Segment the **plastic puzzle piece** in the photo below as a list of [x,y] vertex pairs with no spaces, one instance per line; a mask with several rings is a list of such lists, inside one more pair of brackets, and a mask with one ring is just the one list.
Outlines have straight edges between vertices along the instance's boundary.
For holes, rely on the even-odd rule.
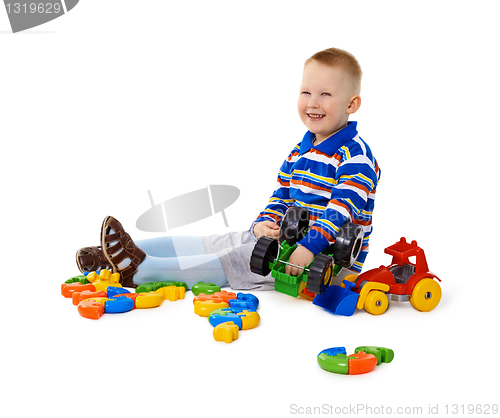
[[201,293],[204,293],[208,295],[211,294],[218,292],[221,292],[221,288],[215,284],[213,283],[206,283],[201,281],[194,285],[193,286],[191,290],[192,290],[193,294],[198,295]]
[[225,302],[215,302],[212,300],[207,300],[203,301],[195,301],[194,304],[194,312],[200,316],[205,317],[209,317],[210,313],[217,309],[228,308],[228,304]]
[[241,330],[243,325],[242,320],[242,315],[239,315],[233,312],[228,308],[221,308],[223,309],[218,309],[211,312],[208,319],[210,324],[215,327],[220,324],[226,322],[232,322],[240,328]]
[[255,306],[251,303],[247,301],[245,301],[232,299],[230,300],[229,301],[229,307],[232,311],[236,313],[241,312],[244,310],[251,311],[255,311]]
[[362,351],[374,355],[377,359],[377,365],[380,365],[382,363],[389,363],[393,361],[394,355],[394,351],[391,349],[382,347],[372,346],[360,346],[355,349],[355,353]]
[[66,284],[66,283],[61,285],[61,295],[67,298],[72,298],[72,294],[76,291],[81,292],[87,290],[92,291],[96,291],[96,290],[95,286],[91,283],[85,284],[83,284],[79,282],[71,282],[73,283]]
[[138,294],[135,300],[135,307],[138,309],[144,309],[157,307],[161,305],[164,300],[164,298],[162,294],[155,292],[149,292],[147,293],[142,293]]
[[96,291],[87,290],[83,291],[76,291],[72,293],[72,301],[73,305],[78,305],[81,301],[92,298],[101,297],[105,297],[107,296],[106,292],[102,291]]
[[347,355],[345,347],[333,347],[320,352],[317,357],[317,361],[321,368],[325,370],[333,373],[342,374],[349,374],[349,364]]
[[230,301],[228,300],[237,299],[237,297],[236,293],[232,292],[229,292],[225,290],[221,290],[223,291],[213,293],[213,296],[221,298],[224,302],[228,303]]
[[237,339],[239,335],[239,327],[233,322],[225,322],[216,326],[213,331],[213,336],[216,341],[223,341],[226,343],[230,343]]
[[114,298],[121,297],[125,297],[133,300],[135,304],[135,301],[138,295],[141,295],[137,293],[123,293],[115,296],[114,297]]
[[183,282],[175,281],[158,281],[156,282],[150,282],[139,285],[136,289],[136,293],[147,293],[156,291],[161,288],[164,287],[172,286],[179,287],[184,287],[185,290],[187,290],[187,284]]
[[381,362],[388,362],[392,361],[394,354],[392,350],[380,347],[370,346],[362,346],[355,349],[357,353],[347,356],[345,347],[335,347],[324,350],[319,353],[317,357],[317,361],[321,368],[330,372],[341,374],[362,374],[370,372]]
[[219,292],[209,295],[202,293],[197,296],[196,295],[193,299],[193,304],[197,301],[201,301],[212,300],[217,303],[224,302],[228,302],[218,295]]
[[111,270],[103,269],[98,275],[95,271],[88,274],[87,278],[90,282],[94,284],[97,291],[101,290],[106,291],[107,287],[110,286],[119,287],[123,286],[119,283],[120,279],[120,273],[111,273]]
[[185,288],[182,286],[179,287],[175,286],[166,286],[160,288],[156,290],[156,292],[161,294],[164,298],[164,300],[175,301],[179,300],[180,299],[184,299],[185,295]]
[[120,297],[115,297],[109,300],[104,303],[104,309],[105,313],[122,313],[130,311],[135,308],[135,304],[134,299],[123,296],[118,296]]
[[85,275],[80,275],[73,277],[65,281],[65,284],[68,284],[78,282],[84,284],[88,284],[89,282]]
[[104,311],[104,305],[94,300],[90,299],[91,300],[85,300],[79,303],[78,307],[77,307],[79,314],[83,317],[91,319],[99,319],[103,315]]
[[377,365],[377,359],[374,355],[365,353],[364,351],[359,351],[358,353],[354,354],[348,356],[349,362],[349,375],[362,374],[367,373],[373,370]]
[[244,310],[240,313],[237,314],[241,316],[242,325],[241,329],[245,330],[254,328],[258,326],[260,322],[260,316],[257,312]]
[[259,305],[259,301],[258,299],[255,295],[248,293],[238,293],[237,296],[237,300],[244,301],[248,302],[253,304],[255,309],[256,311]]
[[128,290],[121,287],[112,286],[108,286],[106,290],[106,293],[107,297],[112,298],[115,296],[120,295],[126,293],[131,293]]

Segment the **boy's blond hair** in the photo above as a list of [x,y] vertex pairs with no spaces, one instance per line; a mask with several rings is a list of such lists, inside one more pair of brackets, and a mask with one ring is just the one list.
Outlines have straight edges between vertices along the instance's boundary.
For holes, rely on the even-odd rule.
[[341,68],[351,76],[353,84],[353,93],[356,95],[360,94],[361,86],[362,71],[359,63],[355,57],[350,53],[344,50],[336,48],[329,48],[316,53],[308,59],[305,62],[304,66],[307,66],[313,60],[331,67]]

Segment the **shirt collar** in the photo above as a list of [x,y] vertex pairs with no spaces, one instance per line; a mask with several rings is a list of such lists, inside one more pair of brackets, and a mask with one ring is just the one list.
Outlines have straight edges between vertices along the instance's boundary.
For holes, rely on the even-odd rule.
[[301,155],[307,152],[312,148],[314,148],[328,155],[333,156],[341,146],[342,146],[357,135],[357,121],[348,122],[347,126],[337,132],[327,139],[316,146],[313,145],[313,141],[316,135],[311,132],[307,131],[302,140],[299,153]]

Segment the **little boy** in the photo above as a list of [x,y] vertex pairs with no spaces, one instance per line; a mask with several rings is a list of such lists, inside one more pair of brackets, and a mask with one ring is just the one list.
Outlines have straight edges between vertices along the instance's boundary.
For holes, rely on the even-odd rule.
[[348,52],[333,47],[315,54],[305,62],[298,106],[300,118],[308,129],[302,141],[296,145],[282,165],[278,175],[278,184],[267,206],[253,223],[249,231],[204,237],[163,237],[134,242],[115,218],[106,216],[101,229],[101,247],[84,247],[77,252],[77,263],[81,271],[109,268],[121,274],[124,286],[132,286],[150,281],[173,280],[186,282],[189,288],[199,281],[210,282],[240,290],[266,290],[274,288],[273,278],[260,276],[251,272],[249,266],[250,257],[258,237],[265,236],[278,238],[280,224],[288,208],[295,205],[308,208],[310,215],[308,232],[291,255],[290,263],[298,267],[287,266],[286,273],[296,275],[320,253],[333,243],[342,224],[348,220],[364,227],[363,247],[351,271],[345,268],[336,282],[349,273],[360,273],[368,251],[368,243],[372,228],[372,214],[376,189],[380,176],[379,167],[368,146],[357,134],[357,122],[348,122],[349,116],[357,111],[361,105],[360,88],[362,72],[357,60]]
[[[280,169],[277,187],[267,207],[259,216],[252,228],[257,238],[263,235],[278,238],[279,225],[288,207],[296,205],[308,208],[310,213],[310,226],[308,234],[302,239],[290,258],[289,263],[302,267],[309,264],[317,254],[325,250],[333,243],[342,224],[348,220],[364,227],[364,237],[362,249],[352,269],[354,273],[359,273],[367,256],[369,239],[372,229],[372,216],[376,189],[380,176],[380,169],[368,146],[357,134],[357,122],[348,122],[349,115],[355,113],[361,105],[360,90],[362,72],[358,62],[349,52],[332,48],[317,53],[306,61],[298,104],[300,118],[309,130],[301,141],[291,152]],[[286,274],[299,275],[302,269],[287,265]]]

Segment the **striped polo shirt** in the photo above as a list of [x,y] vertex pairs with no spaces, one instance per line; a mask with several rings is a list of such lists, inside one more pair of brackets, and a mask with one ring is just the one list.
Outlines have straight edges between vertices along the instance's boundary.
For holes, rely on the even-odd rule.
[[308,208],[310,214],[309,229],[307,234],[299,243],[316,255],[325,250],[334,242],[341,226],[348,220],[363,227],[364,237],[362,248],[357,260],[351,269],[360,272],[367,255],[370,235],[372,231],[372,216],[376,191],[380,176],[380,169],[368,145],[360,137],[357,131],[357,122],[349,122],[347,126],[316,146],[313,143],[315,135],[309,131],[304,136],[302,141],[296,145],[282,165],[278,175],[276,188],[265,209],[254,222],[269,220],[280,224],[288,208],[294,205]]

